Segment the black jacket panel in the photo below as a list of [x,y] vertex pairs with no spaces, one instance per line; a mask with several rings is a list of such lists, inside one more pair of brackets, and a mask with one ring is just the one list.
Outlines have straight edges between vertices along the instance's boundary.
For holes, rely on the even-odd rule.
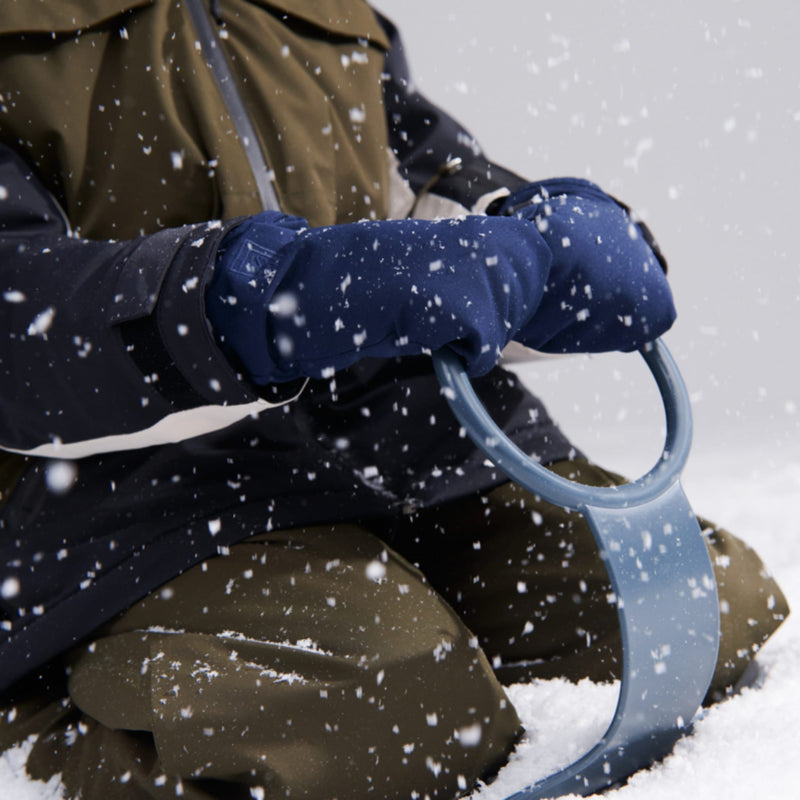
[[481,197],[501,188],[512,192],[528,183],[525,179],[489,160],[475,138],[458,122],[414,88],[402,42],[396,27],[387,18],[378,15],[392,46],[386,55],[386,79],[384,83],[384,97],[391,147],[399,162],[400,173],[416,194],[429,190],[471,209]]
[[[49,455],[71,455],[69,447],[59,451],[59,446],[144,431],[175,412],[201,406],[246,404],[259,400],[237,376],[215,343],[205,320],[203,294],[217,245],[231,224],[191,225],[163,231],[126,242],[84,240],[70,235],[56,204],[16,154],[0,144],[0,183],[5,197],[0,201],[0,284],[6,336],[0,337],[0,374],[16,388],[12,397],[5,391],[0,412],[0,447],[27,452],[46,445]],[[124,449],[132,445],[123,441],[117,448],[108,443],[99,449]],[[145,438],[133,447],[153,444]],[[157,338],[147,329],[159,328]]]

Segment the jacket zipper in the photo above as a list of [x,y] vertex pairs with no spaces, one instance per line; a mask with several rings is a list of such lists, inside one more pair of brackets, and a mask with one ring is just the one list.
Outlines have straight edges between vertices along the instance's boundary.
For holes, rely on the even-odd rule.
[[217,84],[244,150],[254,177],[260,201],[264,210],[280,210],[280,204],[274,187],[273,174],[268,165],[265,155],[260,147],[254,126],[238,91],[235,80],[203,0],[184,0],[189,9],[202,52]]

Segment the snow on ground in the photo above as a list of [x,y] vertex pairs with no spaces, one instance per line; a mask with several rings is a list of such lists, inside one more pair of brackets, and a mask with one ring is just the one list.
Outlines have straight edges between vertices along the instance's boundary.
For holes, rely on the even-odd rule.
[[[694,508],[741,535],[756,547],[780,582],[796,612],[759,655],[765,673],[764,684],[716,706],[696,722],[693,735],[680,741],[666,761],[634,776],[626,786],[604,795],[611,800],[672,800],[694,796],[706,800],[734,800],[757,797],[761,800],[787,800],[796,796],[800,780],[800,614],[800,538],[797,534],[797,508],[800,497],[800,458],[767,465],[755,450],[734,455],[728,452],[718,456],[701,454],[691,457],[684,484]],[[470,800],[502,800],[573,760],[598,741],[612,715],[616,699],[616,687],[549,681],[512,687],[509,693],[529,731],[529,738],[495,782],[474,792]],[[30,781],[24,774],[25,750],[21,748],[0,756],[0,797],[4,800],[65,800],[57,775],[47,783]]]
[[15,748],[0,755],[0,797],[4,800],[65,800],[66,795],[58,775],[52,777],[48,782],[30,780],[25,773],[25,762],[30,748],[27,743],[22,746]]

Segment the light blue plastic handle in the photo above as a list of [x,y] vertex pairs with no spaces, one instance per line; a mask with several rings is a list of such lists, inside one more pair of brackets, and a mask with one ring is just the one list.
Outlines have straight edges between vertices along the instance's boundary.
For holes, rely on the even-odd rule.
[[664,344],[659,339],[640,350],[658,385],[666,412],[667,432],[662,457],[644,477],[621,487],[588,487],[557,476],[521,451],[500,431],[477,397],[458,357],[448,350],[434,354],[435,370],[452,410],[477,446],[512,480],[551,503],[583,513],[595,537],[615,595],[622,636],[623,660],[619,698],[613,721],[599,743],[572,765],[516,794],[508,800],[538,800],[573,793],[585,796],[612,786],[669,753],[677,739],[686,732],[709,687],[717,659],[719,639],[719,607],[711,561],[696,518],[678,480],[691,446],[691,410],[686,389],[675,363]]

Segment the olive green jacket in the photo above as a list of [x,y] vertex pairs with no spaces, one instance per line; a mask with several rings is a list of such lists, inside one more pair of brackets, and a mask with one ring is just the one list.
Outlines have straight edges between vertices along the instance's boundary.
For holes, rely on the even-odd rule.
[[388,139],[383,111],[381,77],[388,38],[366,3],[225,0],[222,26],[210,18],[207,3],[104,0],[85,2],[21,0],[2,4],[2,140],[22,153],[60,203],[75,230],[87,238],[129,239],[168,227],[258,213],[263,207],[245,147],[200,39],[190,9],[197,4],[216,29],[216,46],[223,48],[262,151],[267,154],[284,211],[306,217],[315,226],[387,214]]

